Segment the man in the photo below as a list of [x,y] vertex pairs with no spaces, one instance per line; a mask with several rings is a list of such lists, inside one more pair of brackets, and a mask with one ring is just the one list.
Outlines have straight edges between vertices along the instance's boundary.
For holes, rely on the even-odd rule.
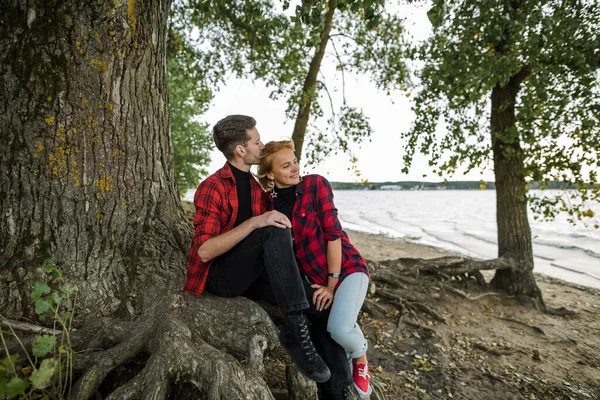
[[[330,338],[326,331],[327,317],[307,301],[307,290],[312,299],[312,290],[309,284],[301,279],[294,255],[289,219],[283,214],[276,211],[266,211],[267,203],[264,192],[250,172],[251,165],[258,164],[263,146],[254,119],[248,116],[231,115],[218,122],[213,129],[213,136],[216,146],[225,156],[227,161],[223,167],[200,184],[195,195],[196,216],[194,221],[195,231],[188,262],[187,280],[184,291],[200,296],[205,289],[218,296],[233,297],[241,295],[258,300],[264,300],[278,306],[283,314],[285,324],[279,338],[301,371],[318,384],[320,399],[346,398],[344,389],[351,381],[344,350]],[[305,312],[309,312],[313,318],[313,330],[309,332]],[[316,349],[315,345],[333,368],[333,376]],[[315,344],[311,339],[310,332],[314,338]]]

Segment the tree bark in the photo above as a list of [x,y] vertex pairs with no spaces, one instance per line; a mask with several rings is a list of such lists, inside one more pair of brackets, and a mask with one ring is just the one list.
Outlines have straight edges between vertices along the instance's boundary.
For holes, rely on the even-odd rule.
[[496,196],[498,236],[498,258],[514,260],[514,268],[497,270],[491,284],[515,295],[537,298],[541,299],[541,293],[534,279],[533,272],[534,267],[531,236],[527,213],[526,183],[524,173],[524,158],[516,125],[515,107],[517,94],[521,83],[528,73],[527,69],[523,69],[513,77],[505,86],[497,85],[492,90],[491,130],[496,190]]
[[329,39],[333,23],[333,18],[337,4],[337,0],[329,0],[322,33],[321,36],[321,41],[310,63],[309,70],[304,83],[302,91],[302,96],[299,111],[295,121],[292,138],[295,148],[296,159],[300,160],[302,155],[302,150],[309,118],[312,103],[314,100],[315,91],[317,83],[317,78]]
[[[79,285],[77,321],[88,320],[74,332],[71,350],[78,351],[71,399],[86,399],[100,395],[113,399],[151,398],[268,399],[274,398],[264,379],[263,352],[279,349],[278,333],[271,319],[255,302],[242,298],[233,299],[175,294],[181,292],[192,233],[190,220],[184,215],[175,181],[169,124],[165,50],[170,0],[84,1],[11,0],[4,3],[0,15],[0,148],[0,294],[0,311],[3,316],[33,316],[30,295],[34,282],[47,279],[39,267],[50,262],[61,267],[64,281]],[[314,394],[315,386],[293,376],[301,372],[293,369],[288,389],[295,396]],[[132,370],[122,376],[115,368],[127,369],[128,360],[147,356],[142,370],[129,380]]]
[[62,267],[66,279],[77,283],[80,288],[79,304],[85,314],[110,314],[120,310],[140,310],[157,293],[152,288],[182,288],[191,230],[183,215],[174,178],[172,145],[170,140],[165,55],[166,32],[170,1],[154,0],[138,3],[134,1],[11,1],[5,2],[0,19],[0,130],[0,181],[0,309],[6,314],[30,314],[29,293],[40,265],[52,262]]

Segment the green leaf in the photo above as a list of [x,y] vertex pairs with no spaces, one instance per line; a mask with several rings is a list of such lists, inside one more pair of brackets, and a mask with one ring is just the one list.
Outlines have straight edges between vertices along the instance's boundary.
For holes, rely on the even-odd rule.
[[62,303],[63,299],[59,294],[57,291],[53,291],[48,297],[48,299],[52,301],[54,304],[58,306],[59,305]]
[[59,321],[64,324],[66,324],[69,320],[73,318],[73,312],[69,311],[68,312],[64,312],[59,314]]
[[34,371],[29,379],[30,379],[35,388],[43,389],[47,387],[51,384],[51,380],[57,368],[58,361],[52,358],[50,359],[46,359],[41,362],[40,368]]
[[78,289],[78,287],[76,285],[72,284],[64,284],[60,289],[63,293],[69,296],[76,292]]
[[32,352],[34,356],[39,357],[43,357],[47,355],[51,351],[52,351],[56,344],[57,340],[55,336],[47,335],[43,335],[37,337],[36,343],[32,345]]
[[25,394],[30,385],[27,381],[20,378],[14,377],[6,385],[6,391],[5,395],[8,399],[17,398],[17,397]]
[[15,354],[5,358],[2,361],[2,367],[8,370],[12,368],[10,364],[15,365],[18,359],[18,355],[16,354]]
[[34,286],[34,290],[32,291],[31,296],[33,302],[37,302],[41,297],[42,295],[50,293],[51,290],[47,283],[43,282],[36,282]]
[[443,22],[443,14],[444,0],[435,0],[433,5],[427,13],[427,16],[431,23],[434,29],[440,27]]
[[41,268],[47,273],[52,273],[56,268],[57,267],[53,264],[46,264],[48,265],[43,265]]
[[36,314],[40,315],[40,316],[45,314],[51,309],[51,305],[47,300],[43,299],[40,299],[35,302],[35,310]]

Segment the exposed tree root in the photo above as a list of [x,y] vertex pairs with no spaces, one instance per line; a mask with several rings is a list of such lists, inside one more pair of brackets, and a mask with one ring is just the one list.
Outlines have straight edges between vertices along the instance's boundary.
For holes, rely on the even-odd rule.
[[401,258],[394,260],[381,261],[381,266],[392,267],[397,271],[399,271],[406,275],[433,274],[443,273],[450,275],[456,275],[470,273],[474,274],[482,270],[514,269],[513,260],[501,258],[489,260],[474,260],[468,257],[448,256],[427,260],[416,258]]
[[400,308],[406,307],[410,309],[416,309],[428,315],[442,323],[447,323],[444,317],[440,315],[429,307],[422,303],[413,299],[409,300],[403,300],[400,296],[386,290],[380,289],[377,292],[379,296],[385,299],[390,301]]
[[494,316],[497,318],[503,320],[508,321],[527,327],[540,334],[545,335],[545,333],[542,328],[532,325],[530,325],[526,323],[513,318],[504,317],[500,316]]
[[369,314],[373,317],[379,319],[384,318],[387,313],[387,311],[381,306],[377,303],[369,299],[365,299],[365,300],[362,306],[362,311],[363,311]]
[[405,321],[406,325],[408,325],[414,328],[416,328],[425,332],[432,337],[435,337],[438,333],[434,330],[417,322],[409,321],[411,320],[407,319]]
[[564,307],[555,308],[547,306],[544,302],[543,306],[543,310],[546,314],[560,316],[564,317],[577,315],[577,312],[567,309]]
[[[149,356],[142,370],[127,382],[120,382],[117,388],[107,398],[120,400],[141,398],[164,399],[172,396],[176,388],[185,387],[188,392],[187,397],[200,397],[210,399],[274,399],[263,377],[265,370],[263,360],[265,351],[281,351],[277,337],[279,332],[266,312],[254,302],[243,298],[227,299],[210,296],[197,297],[189,295],[179,295],[165,299],[135,321],[116,321],[108,319],[100,319],[75,332],[74,339],[78,349],[93,349],[78,354],[76,368],[81,374],[73,389],[71,398],[81,400],[92,398],[97,393],[106,377],[116,368],[139,355],[144,354]],[[314,396],[316,385],[299,374],[295,367],[289,367],[287,373],[288,390],[292,398],[301,400]]]
[[468,293],[466,293],[449,285],[443,284],[442,282],[441,286],[442,286],[444,290],[447,290],[465,299],[470,300],[477,300],[484,297],[489,296],[496,296],[499,294],[497,293],[491,292],[483,293],[473,297]]
[[[368,260],[369,265],[374,265],[372,276],[373,281],[386,286],[391,289],[404,290],[409,289],[404,285],[422,285],[424,277],[429,275],[446,280],[455,277],[464,282],[468,281],[465,277],[474,277],[480,286],[486,287],[487,284],[481,272],[483,270],[504,270],[510,273],[518,271],[517,261],[509,257],[504,257],[488,260],[474,260],[468,257],[454,256],[447,256],[428,260],[417,258],[402,258],[377,262]],[[569,316],[576,315],[576,313],[563,307],[553,308],[546,305],[538,288],[534,286],[533,292],[526,296],[519,296],[520,301],[535,307],[542,312],[552,315],[563,316]],[[482,297],[496,295],[491,292],[478,295],[473,297],[467,293],[450,285],[440,284],[439,287],[443,295],[445,290],[449,291],[466,299],[475,300]],[[405,299],[407,306],[415,307],[426,313],[431,314],[427,309],[422,307],[422,302],[412,299]],[[391,298],[383,292],[383,297],[397,303],[402,303],[401,298]],[[491,284],[497,286],[498,282],[494,279]],[[508,288],[509,294],[513,293],[513,288]],[[431,315],[436,319],[440,320],[439,316]]]
[[402,323],[407,313],[401,311],[400,315],[398,319],[397,326],[392,335],[394,337],[398,337],[402,328]]
[[10,329],[33,333],[38,334],[60,335],[63,331],[60,331],[42,326],[32,324],[18,321],[14,321],[2,318],[0,321],[0,326],[6,327]]

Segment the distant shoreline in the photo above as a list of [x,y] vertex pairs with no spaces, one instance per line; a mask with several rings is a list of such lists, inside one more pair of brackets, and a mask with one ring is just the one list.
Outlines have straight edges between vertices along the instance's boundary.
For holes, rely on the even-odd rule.
[[[419,181],[393,181],[377,182],[330,182],[334,190],[496,190],[495,182],[481,180],[479,181],[441,181],[437,182]],[[555,190],[578,189],[577,185],[567,182],[552,181],[543,183],[539,182],[532,182],[528,184],[528,190]],[[598,184],[591,185],[592,187],[600,185]]]

